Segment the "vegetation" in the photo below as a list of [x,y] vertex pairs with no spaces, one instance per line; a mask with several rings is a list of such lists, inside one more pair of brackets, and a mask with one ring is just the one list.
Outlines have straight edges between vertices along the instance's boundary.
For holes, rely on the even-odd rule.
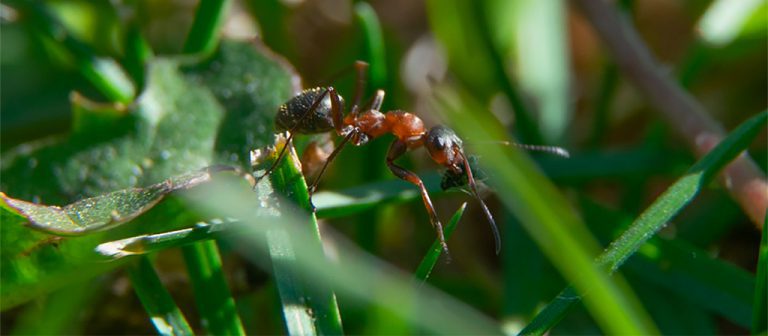
[[[429,0],[404,4],[354,2],[202,1],[178,6],[151,2],[13,1],[2,5],[2,177],[0,184],[0,302],[3,334],[105,334],[109,333],[212,334],[502,334],[651,334],[766,333],[768,240],[764,229],[768,199],[765,128],[767,4],[759,1],[691,1],[672,4],[574,0],[570,2]],[[422,176],[446,229],[450,258],[444,255],[415,186],[394,178],[384,163],[391,135],[341,151],[310,201],[299,158],[309,142],[324,140],[323,136],[298,136],[269,178],[254,183],[287,144],[273,129],[277,108],[304,87],[333,85],[350,103],[355,85],[350,66],[358,59],[370,63],[365,91],[385,90],[384,111],[403,109],[420,115],[428,125],[445,124],[455,129],[480,166],[475,174],[488,189],[486,200],[502,230],[502,251],[497,256],[483,211],[469,193],[440,189],[441,171],[420,149],[397,161]],[[497,144],[502,141],[563,146],[571,152],[569,160]],[[254,169],[250,158],[254,149],[265,155]]]

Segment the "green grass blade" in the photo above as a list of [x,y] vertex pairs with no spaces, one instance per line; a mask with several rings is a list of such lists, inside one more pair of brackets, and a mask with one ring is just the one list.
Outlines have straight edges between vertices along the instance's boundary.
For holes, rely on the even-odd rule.
[[[244,256],[256,263],[263,263],[264,257],[260,251],[268,248],[263,237],[268,229],[280,228],[286,231],[292,242],[297,262],[293,266],[293,270],[306,279],[311,279],[313,286],[328,286],[356,301],[376,305],[416,328],[438,334],[463,334],[472,335],[501,333],[497,323],[468,305],[462,304],[452,297],[436,290],[427,284],[421,285],[413,279],[412,274],[406,274],[364,252],[353,244],[338,239],[334,241],[333,247],[339,260],[331,262],[324,254],[318,253],[312,248],[315,233],[307,229],[305,212],[289,204],[280,204],[279,212],[266,212],[254,207],[251,202],[259,202],[259,196],[243,188],[224,188],[220,185],[212,185],[190,191],[190,200],[198,199],[192,206],[209,215],[220,217],[244,218],[242,227],[226,238],[237,246],[243,246],[242,252]],[[198,198],[197,194],[202,195],[216,194],[221,195],[212,199]]]
[[566,35],[568,21],[566,15],[567,3],[559,1],[522,0],[514,2],[514,10],[509,10],[510,19],[516,32],[527,32],[516,36],[515,58],[517,62],[516,74],[528,97],[533,100],[536,107],[537,125],[545,139],[549,142],[560,143],[564,139],[567,128],[570,123],[573,109],[569,90],[570,82],[570,52]]
[[[750,324],[749,317],[753,300],[754,276],[747,271],[728,262],[712,257],[710,253],[683,239],[668,239],[654,236],[646,242],[624,266],[629,274],[634,278],[641,279],[646,285],[651,284],[654,288],[663,289],[702,310],[716,313],[737,325],[748,328]],[[592,223],[591,228],[606,242],[620,235],[632,222],[632,217],[624,212],[609,210],[604,206],[585,199],[579,203],[586,221]]]
[[103,243],[99,244],[96,248],[96,252],[110,259],[117,259],[133,255],[139,255],[157,252],[170,248],[177,247],[206,240],[216,239],[220,236],[220,232],[231,228],[233,220],[224,221],[215,219],[208,222],[198,222],[194,227],[190,228],[154,234],[146,234]]
[[193,335],[194,333],[180,310],[173,300],[170,294],[161,282],[151,262],[148,257],[143,256],[138,258],[135,262],[128,265],[127,270],[133,287],[142,304],[150,317],[153,324],[160,335]]
[[58,44],[71,55],[76,67],[83,76],[90,81],[92,85],[110,100],[125,103],[132,102],[136,94],[136,88],[128,75],[114,59],[98,57],[92,48],[73,36],[46,7],[38,2],[24,1],[14,1],[10,4],[21,11],[30,21],[31,26],[42,35]]
[[[483,158],[484,167],[490,176],[489,185],[504,192],[496,193],[504,205],[515,215],[555,266],[567,279],[575,284],[580,293],[589,293],[585,298],[585,305],[604,331],[608,333],[635,333],[642,334],[655,332],[655,327],[621,277],[610,277],[593,264],[593,259],[599,252],[598,244],[572,209],[565,198],[555,188],[550,181],[543,177],[531,161],[525,159],[515,148],[501,148],[497,146],[481,146],[473,149]],[[504,131],[485,108],[466,94],[444,87],[438,89],[438,111],[444,112],[446,117],[461,135],[472,136],[474,141],[495,140],[504,139]]]
[[182,251],[197,305],[203,325],[209,333],[217,335],[245,335],[244,330],[236,309],[236,305],[226,282],[219,251],[215,241],[206,241],[183,247]]
[[[747,147],[756,134],[764,127],[768,116],[768,110],[746,121],[736,129],[714,149],[691,167],[686,175],[681,178],[669,188],[645,211],[640,216],[624,234],[613,242],[609,247],[597,260],[597,264],[613,272],[642,245],[660,229],[696,196],[702,187],[711,181],[719,170],[732,160]],[[559,295],[556,299],[549,303],[544,309],[521,333],[526,334],[543,334],[562,318],[568,309],[580,299],[570,296]],[[573,291],[570,286],[562,293],[569,293]]]
[[356,15],[361,24],[364,37],[366,55],[366,59],[370,65],[370,86],[377,88],[385,88],[387,81],[387,74],[385,46],[380,23],[378,18],[373,8],[366,2],[359,2],[354,7]]
[[751,330],[753,335],[761,334],[765,334],[768,329],[768,253],[768,221],[768,214],[763,224],[762,238],[760,246],[759,253],[755,287],[754,292],[754,300],[752,316],[752,326]]
[[208,55],[214,51],[219,41],[219,29],[230,5],[231,1],[227,0],[201,0],[198,5],[193,23],[184,45],[183,51],[186,53],[201,53]]
[[[433,243],[425,256],[422,260],[414,274],[415,278],[422,281],[426,281],[442,253],[442,246],[437,238]],[[445,228],[444,232],[446,241],[450,238],[465,210],[467,205],[466,201],[454,214]]]
[[472,19],[479,29],[477,38],[481,44],[483,48],[480,52],[485,52],[490,57],[493,70],[494,78],[509,101],[515,116],[515,129],[524,142],[535,143],[542,143],[543,136],[539,127],[534,121],[532,114],[525,102],[516,84],[509,75],[502,54],[493,39],[492,30],[488,16],[489,5],[491,2],[474,1],[470,3]]
[[[279,292],[288,333],[292,335],[321,334],[321,335],[342,334],[343,329],[335,294],[330,288],[318,285],[297,272],[298,265],[297,252],[298,244],[285,229],[278,226],[268,229],[265,233],[276,284]],[[297,166],[297,160],[294,149],[290,148],[289,153],[269,176],[273,188],[292,202],[309,215],[304,218],[303,229],[310,233],[311,239],[302,244],[302,248],[308,249],[320,256],[324,255],[319,229],[315,216],[312,212],[305,180]],[[272,156],[272,160],[276,159],[277,151]]]

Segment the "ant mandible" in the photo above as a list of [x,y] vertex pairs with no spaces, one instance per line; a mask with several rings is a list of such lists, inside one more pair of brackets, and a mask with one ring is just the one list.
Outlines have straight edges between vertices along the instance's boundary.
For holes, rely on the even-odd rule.
[[363,106],[359,106],[368,64],[357,60],[354,67],[356,72],[356,82],[354,100],[347,115],[343,116],[344,100],[332,86],[306,89],[279,107],[275,122],[276,131],[289,133],[285,145],[271,167],[257,179],[256,183],[271,173],[286,153],[294,134],[318,134],[333,131],[343,139],[326,160],[318,175],[309,186],[310,195],[314,192],[321,177],[329,164],[349,141],[356,146],[361,146],[378,137],[390,133],[396,138],[389,147],[386,157],[386,164],[390,171],[399,178],[411,183],[418,187],[431,223],[435,228],[443,250],[448,253],[442,225],[438,217],[423,181],[414,173],[398,165],[394,161],[410,150],[425,146],[432,160],[447,168],[449,172],[455,175],[466,175],[471,192],[480,204],[493,232],[497,255],[500,250],[500,234],[490,211],[478,193],[475,180],[462,146],[462,141],[452,129],[441,125],[427,129],[421,119],[414,114],[399,109],[383,113],[380,110],[384,97],[384,91],[378,89],[372,98]]

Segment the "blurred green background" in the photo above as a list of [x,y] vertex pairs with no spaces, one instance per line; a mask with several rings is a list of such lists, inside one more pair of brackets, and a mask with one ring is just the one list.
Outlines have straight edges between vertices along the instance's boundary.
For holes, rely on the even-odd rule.
[[[493,115],[509,134],[524,143],[556,145],[569,149],[572,159],[529,153],[601,246],[605,247],[697,160],[674,131],[681,126],[667,124],[623,76],[586,19],[570,2],[525,0],[449,1],[268,1],[227,2],[219,34],[228,39],[258,39],[294,66],[305,87],[333,84],[349,101],[353,90],[352,76],[335,76],[359,59],[371,63],[367,93],[379,88],[387,91],[383,110],[403,109],[420,115],[428,126],[455,123],[439,111],[434,83],[450,82]],[[761,233],[718,183],[712,183],[622,269],[622,281],[663,334],[743,334],[750,330],[753,291]],[[733,1],[624,1],[614,3],[640,34],[667,73],[704,105],[708,113],[729,131],[766,108],[768,60],[768,4],[746,0],[740,9]],[[427,282],[499,323],[502,332],[517,333],[568,283],[553,261],[491,190],[486,199],[503,232],[503,253],[495,256],[492,237],[481,210],[466,192],[441,192],[434,187],[441,171],[421,149],[399,160],[429,181],[439,216],[445,222],[463,201],[471,204],[449,242],[452,262],[439,262]],[[0,51],[0,97],[2,154],[7,154],[26,142],[68,135],[73,124],[72,91],[100,103],[117,100],[98,89],[78,65],[70,46],[50,38],[17,2],[2,2],[2,47]],[[375,183],[395,179],[383,163],[391,137],[383,137],[364,147],[344,149],[322,181],[317,196],[321,232],[326,236],[341,235],[402,271],[413,273],[435,236],[420,200],[412,195],[345,216],[323,209],[333,190],[375,190]],[[131,36],[142,35],[155,57],[182,55],[198,6],[196,1],[66,1],[41,3],[70,34],[97,56],[114,59],[129,73],[139,91],[144,85],[141,65],[131,64]],[[68,293],[78,299],[68,300],[77,312],[60,332],[94,334],[144,334],[156,332],[122,270],[100,275]],[[285,334],[276,281],[267,270],[249,265],[225,240],[222,245],[225,272],[248,334]],[[419,332],[381,307],[338,294],[340,314],[346,334]],[[154,262],[161,279],[197,333],[206,329],[196,318],[192,292],[178,248],[160,252]],[[2,312],[2,333],[34,333],[34,317],[44,316],[47,299],[43,297]],[[551,332],[557,334],[591,334],[605,332],[580,303]],[[766,135],[764,130],[750,146],[750,152],[762,170],[766,170]],[[486,142],[487,134],[462,134],[470,154],[476,147],[497,146]],[[4,173],[4,183],[26,183]],[[307,137],[296,140],[300,151],[308,141]]]

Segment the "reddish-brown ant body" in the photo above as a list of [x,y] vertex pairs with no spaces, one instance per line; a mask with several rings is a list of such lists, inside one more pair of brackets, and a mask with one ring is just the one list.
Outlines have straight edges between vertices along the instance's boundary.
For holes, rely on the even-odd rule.
[[425,147],[433,161],[447,168],[452,176],[466,175],[471,192],[478,200],[491,226],[495,240],[497,254],[500,249],[500,236],[494,220],[488,208],[478,194],[475,180],[462,146],[462,141],[452,129],[441,125],[427,129],[421,119],[417,115],[401,110],[395,110],[384,113],[380,111],[385,91],[377,90],[372,98],[360,108],[359,103],[364,84],[364,75],[368,65],[363,62],[356,62],[356,84],[354,101],[348,114],[344,117],[344,100],[333,87],[320,87],[304,90],[281,106],[276,117],[276,130],[289,132],[285,146],[274,163],[259,179],[269,175],[283,156],[294,134],[315,134],[333,131],[343,139],[326,160],[318,175],[309,187],[310,195],[315,191],[318,182],[328,165],[349,141],[356,146],[361,146],[376,138],[386,134],[392,134],[396,138],[390,146],[386,158],[386,165],[394,175],[418,187],[424,204],[444,251],[448,251],[443,231],[443,227],[437,215],[424,183],[416,174],[397,165],[394,161],[410,150]]

